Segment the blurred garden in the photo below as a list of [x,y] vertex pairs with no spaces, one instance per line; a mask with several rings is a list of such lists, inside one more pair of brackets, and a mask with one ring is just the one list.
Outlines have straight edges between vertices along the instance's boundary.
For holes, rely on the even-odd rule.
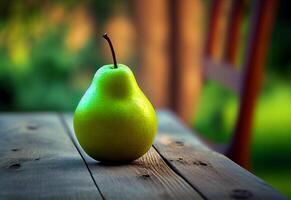
[[[281,0],[279,3],[266,63],[263,84],[256,108],[253,127],[251,156],[252,154],[252,172],[262,178],[287,195],[291,198],[291,116],[291,61],[289,57],[290,51],[291,40],[289,36],[291,33],[291,16],[288,10],[290,2]],[[228,143],[235,123],[238,107],[238,97],[229,91],[214,82],[207,82],[202,91],[202,95],[195,121],[193,121],[193,128],[211,140],[221,143]]]
[[[94,1],[86,0],[81,2],[73,0],[65,1],[44,1],[30,0],[24,1],[13,0],[9,1],[0,1],[0,112],[57,111],[72,112],[90,83],[95,72],[102,65],[111,62],[110,52],[101,36],[104,32],[108,32],[112,37],[119,62],[131,66],[134,70],[138,68],[138,60],[136,48],[136,35],[133,16],[130,1],[121,2],[116,0],[106,1]],[[264,83],[257,105],[253,130],[252,155],[253,173],[260,177],[291,198],[291,60],[290,56],[291,38],[291,15],[289,14],[290,2],[286,0],[281,0],[279,5],[265,69]],[[208,82],[203,86],[198,110],[193,121],[193,128],[211,140],[221,143],[228,143],[237,114],[238,99],[235,95],[213,82]]]

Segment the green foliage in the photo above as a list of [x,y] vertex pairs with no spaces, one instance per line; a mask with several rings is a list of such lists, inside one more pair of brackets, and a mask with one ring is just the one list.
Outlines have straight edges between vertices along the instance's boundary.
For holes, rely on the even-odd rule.
[[[11,111],[15,110],[19,111],[24,110],[47,110],[58,111],[73,110],[80,98],[84,90],[84,82],[91,79],[98,67],[101,66],[102,61],[98,47],[95,39],[89,38],[82,48],[75,50],[70,50],[66,44],[69,27],[66,20],[56,24],[49,24],[48,19],[42,12],[38,12],[29,5],[27,6],[14,0],[10,9],[20,11],[14,15],[7,17],[6,21],[0,21],[0,98],[0,110],[4,110]],[[63,6],[64,10],[68,6],[72,6],[75,2],[69,2],[68,5]],[[32,8],[30,16],[26,7]],[[38,7],[43,4],[37,3]]]
[[[290,39],[291,30],[290,26],[291,18],[289,13],[290,1],[284,0],[279,2],[279,8],[271,42],[271,46],[268,53],[267,62],[265,69],[267,75],[263,90],[258,100],[254,118],[252,144],[252,154],[253,172],[265,180],[279,190],[287,195],[291,198],[291,192],[290,188],[291,182],[290,172],[291,168],[291,147],[290,143],[291,139],[291,125],[290,121],[291,111],[291,91],[290,87],[291,69],[290,55],[291,37]],[[200,101],[198,113],[195,117],[194,128],[203,136],[215,142],[222,143],[227,143],[231,137],[237,115],[238,103],[238,99],[214,83],[207,83],[203,89],[202,97]],[[243,48],[241,48],[239,57],[241,62]],[[243,27],[243,33],[247,27],[246,22]]]
[[[7,109],[12,110],[72,110],[76,105],[81,95],[81,91],[77,89],[72,88],[70,80],[73,72],[77,72],[83,69],[90,68],[95,68],[98,63],[98,57],[94,55],[95,51],[90,42],[80,51],[75,53],[68,51],[64,45],[65,30],[59,30],[45,35],[41,40],[31,43],[30,52],[31,56],[24,71],[16,70],[11,70],[11,68],[17,68],[9,58],[9,56],[5,51],[0,55],[4,58],[1,60],[2,64],[0,80],[6,84],[0,89],[5,90],[7,87],[7,96],[13,101],[8,103],[5,105],[1,104],[3,110]],[[88,53],[91,49],[93,53]],[[6,105],[9,103],[13,105]]]
[[274,25],[274,30],[272,35],[272,39],[271,48],[269,49],[268,62],[269,63],[267,66],[269,73],[275,74],[286,80],[290,81],[291,73],[291,63],[290,56],[291,38],[290,36],[291,32],[291,28],[290,23],[291,25],[290,9],[289,9],[291,5],[290,1],[286,0],[280,0],[279,3],[279,8],[277,14],[276,22]]
[[[252,136],[252,143],[251,147],[252,157],[253,172],[261,177],[286,194],[291,195],[290,192],[291,179],[284,178],[284,173],[287,177],[291,168],[291,148],[290,144],[291,138],[291,125],[290,121],[291,111],[291,92],[289,82],[277,80],[269,77],[258,100],[253,123]],[[215,83],[209,83],[205,85],[198,113],[193,127],[203,136],[217,143],[227,143],[232,135],[233,130],[237,114],[238,104],[238,99],[233,95],[223,89]]]
[[226,106],[229,104],[229,99],[235,99],[236,96],[226,89],[217,84],[218,83],[208,81],[203,87],[202,91],[202,95],[200,99],[199,107],[198,111],[195,116],[195,120],[193,123],[195,129],[205,137],[210,140],[214,141],[218,143],[227,143],[229,139],[228,135],[232,132],[232,125],[230,125],[228,130],[225,130],[225,127],[223,125],[224,119],[222,115]]
[[[253,163],[254,167],[257,168],[263,166],[264,169],[267,164],[271,168],[290,166],[291,168],[291,156],[290,158],[291,150],[290,144],[291,136],[291,123],[290,125],[291,107],[288,102],[291,102],[291,94],[290,90],[286,84],[278,83],[278,81],[272,81],[267,84],[260,97],[257,103],[253,125],[252,151]],[[222,115],[224,120],[223,123],[225,133],[229,133],[235,121],[236,111],[238,102],[233,99],[229,99]]]

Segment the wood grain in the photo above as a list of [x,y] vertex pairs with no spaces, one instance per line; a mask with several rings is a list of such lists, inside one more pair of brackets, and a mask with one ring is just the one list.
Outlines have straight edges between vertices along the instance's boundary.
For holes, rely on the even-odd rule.
[[72,126],[72,115],[67,115],[63,116],[74,139],[75,144],[80,150],[85,159],[98,186],[105,199],[201,199],[200,195],[186,182],[179,176],[171,170],[158,154],[155,149],[151,148],[149,152],[146,155],[130,164],[117,166],[119,165],[105,165],[92,159],[88,156],[86,154],[79,145],[75,137]]
[[31,200],[36,199],[102,199],[100,194],[97,189],[84,162],[65,131],[57,114],[1,114],[0,119],[0,199],[27,199]]
[[177,119],[169,112],[158,112],[159,126],[159,131],[158,135],[163,135],[159,137],[158,136],[154,146],[166,161],[176,172],[182,176],[195,188],[202,194],[205,199],[287,199],[264,182],[239,166],[224,156],[210,150],[201,143],[197,141],[197,137],[189,135],[189,131],[181,124],[177,124]]

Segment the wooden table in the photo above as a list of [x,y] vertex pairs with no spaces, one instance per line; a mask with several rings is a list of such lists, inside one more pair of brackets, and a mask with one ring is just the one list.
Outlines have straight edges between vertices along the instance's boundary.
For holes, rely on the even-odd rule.
[[89,158],[76,142],[72,126],[72,114],[50,113],[38,113],[0,114],[0,199],[14,199],[18,200],[25,199],[112,199],[287,199],[257,177],[237,165],[224,156],[212,151],[200,142],[191,131],[186,128],[169,111],[158,111],[159,131],[154,145],[146,155],[130,164],[117,166],[104,165]]

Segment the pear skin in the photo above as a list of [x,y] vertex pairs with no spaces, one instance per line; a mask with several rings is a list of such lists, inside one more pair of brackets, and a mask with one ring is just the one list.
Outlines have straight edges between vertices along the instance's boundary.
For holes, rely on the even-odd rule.
[[155,110],[150,102],[140,89],[130,68],[122,64],[115,65],[111,64],[99,68],[96,73],[91,84],[79,103],[74,114],[74,128],[77,139],[81,146],[89,156],[96,160],[106,162],[128,162],[137,159],[146,153],[150,149],[156,135],[158,125]]

